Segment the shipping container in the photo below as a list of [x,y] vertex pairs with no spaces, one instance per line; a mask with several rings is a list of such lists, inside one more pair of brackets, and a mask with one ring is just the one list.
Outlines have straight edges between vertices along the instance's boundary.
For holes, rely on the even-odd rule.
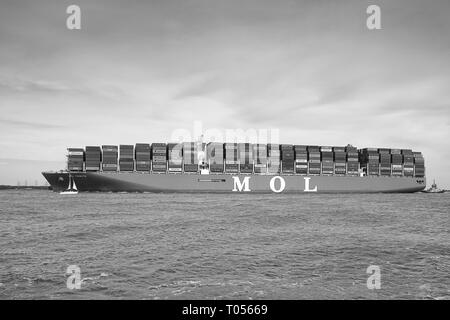
[[119,148],[119,159],[122,160],[133,160],[134,158],[134,146],[132,145],[120,145]]
[[[243,164],[250,165],[248,164],[253,164],[253,149],[251,144],[247,143],[240,143],[239,145],[238,143],[239,159],[240,163]],[[245,169],[246,170],[246,174],[249,169]]]
[[379,148],[378,151],[378,153],[383,154],[390,154],[391,150],[387,148]]
[[257,158],[254,162],[255,165],[262,165],[266,166],[267,162],[267,158]]
[[347,162],[347,173],[351,175],[355,175],[359,173],[359,163],[354,161],[351,161]]
[[306,175],[308,172],[308,165],[306,164],[296,164],[296,169],[295,169],[297,174],[299,174]]
[[280,145],[278,144],[267,144],[267,148],[269,152],[274,151],[280,151]]
[[117,164],[113,164],[103,163],[102,166],[102,170],[105,171],[116,171],[118,170],[118,166]]
[[166,148],[167,146],[167,144],[165,143],[152,143],[151,146],[152,150],[154,148]]
[[267,145],[261,144],[253,144],[253,154],[255,158],[267,158]]
[[385,164],[390,164],[391,162],[391,155],[388,153],[380,153],[380,163]]
[[403,163],[408,164],[406,163],[410,164],[409,163],[411,164],[414,163],[414,156],[412,155],[404,155],[403,158]]
[[224,145],[221,143],[209,143],[207,144],[206,153],[207,151],[206,157],[207,161],[211,164],[218,165],[222,165],[224,160]]
[[296,159],[295,161],[296,165],[298,163],[301,164],[299,163],[303,164],[308,162],[309,161],[305,158],[306,159]]
[[339,163],[335,163],[334,172],[335,174],[342,175],[346,174],[347,169],[346,168],[346,163],[344,162],[337,162]]
[[198,164],[184,164],[184,172],[198,172]]
[[414,163],[417,164],[424,164],[424,158],[422,157],[415,157],[414,159]]
[[165,162],[166,160],[166,156],[162,155],[154,155],[152,159],[153,162]]
[[308,153],[312,153],[312,152],[316,153],[320,153],[320,147],[318,146],[307,146],[307,149]]
[[239,167],[239,171],[242,173],[253,173],[253,164],[243,164],[241,163]]
[[336,163],[345,163],[347,160],[347,156],[345,152],[335,152],[334,157],[335,164]]
[[74,171],[79,172],[83,171],[83,166],[69,166],[68,169],[70,171]]
[[197,151],[193,151],[183,150],[183,162],[186,164],[198,165],[198,153]]
[[321,153],[321,157],[322,161],[333,161],[333,152],[331,151],[322,151]]
[[163,172],[167,171],[167,163],[157,162],[152,162],[152,171],[155,172]]
[[297,153],[297,151],[300,152],[307,152],[307,146],[305,145],[294,145],[294,149]]
[[101,147],[103,152],[107,151],[108,152],[114,152],[118,153],[118,149],[119,150],[117,145],[102,145],[102,147]]
[[409,155],[413,156],[414,155],[412,150],[410,149],[401,149],[401,153],[404,155]]
[[138,161],[150,161],[151,157],[151,151],[150,146],[149,144],[141,143],[137,143],[135,146],[135,159]]
[[294,173],[294,171],[295,165],[293,160],[283,160],[281,163],[281,169],[282,173]]
[[167,152],[168,160],[171,161],[179,161],[181,162],[183,158],[183,146],[180,142],[180,144],[170,143],[172,144],[168,144],[168,154]]
[[333,152],[346,152],[345,147],[342,147],[336,146],[332,148]]
[[122,171],[134,171],[134,161],[132,160],[119,160],[119,170]]
[[391,163],[394,164],[402,164],[403,162],[403,156],[400,154],[392,154],[391,157]]
[[225,172],[232,173],[237,173],[239,170],[239,164],[235,163],[225,163]]
[[80,148],[68,148],[68,157],[71,158],[75,158],[84,159],[84,149]]
[[267,173],[267,165],[265,164],[257,164],[255,165],[254,166],[254,172],[257,173]]
[[209,166],[210,172],[215,173],[220,173],[224,171],[224,165],[222,164],[210,164],[210,168]]
[[151,163],[148,159],[148,161],[138,161],[138,159],[135,163],[136,167],[136,171],[150,171],[151,167]]
[[155,156],[163,156],[167,158],[167,150],[165,149],[154,148],[156,149],[152,149],[152,159]]
[[269,164],[267,171],[269,174],[273,174],[280,173],[280,171],[281,167],[280,164],[276,165],[278,164],[271,164],[270,166]]
[[233,150],[238,148],[238,144],[236,143],[225,143],[224,146],[225,149],[228,149]]
[[295,151],[295,159],[303,159],[307,160],[308,158],[308,153],[305,151]]
[[310,168],[318,168],[320,169],[322,165],[322,163],[320,162],[310,162],[309,165]]

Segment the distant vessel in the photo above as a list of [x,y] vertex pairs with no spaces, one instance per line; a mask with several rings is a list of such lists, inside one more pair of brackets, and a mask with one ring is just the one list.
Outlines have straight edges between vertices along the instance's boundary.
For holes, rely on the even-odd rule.
[[433,180],[433,184],[432,184],[431,188],[424,190],[421,192],[428,193],[443,193],[446,191],[443,189],[438,188],[435,182],[435,180]]
[[426,186],[424,159],[420,152],[414,152],[410,149],[367,148],[359,149],[353,146],[322,146],[278,144],[225,143],[199,141],[179,143],[139,143],[135,145],[119,145],[88,146],[84,148],[68,148],[67,170],[57,172],[53,171],[42,172],[44,176],[52,187],[53,191],[65,194],[75,194],[79,192],[163,192],[222,193],[332,193],[401,192],[416,192],[424,190]]
[[67,195],[71,195],[78,194],[78,190],[77,189],[76,184],[71,174],[68,178],[69,180],[68,188],[65,190],[60,192],[60,194]]

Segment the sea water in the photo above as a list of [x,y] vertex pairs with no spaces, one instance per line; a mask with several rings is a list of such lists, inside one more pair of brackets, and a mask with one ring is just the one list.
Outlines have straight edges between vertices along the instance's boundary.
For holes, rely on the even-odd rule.
[[[68,196],[41,190],[9,190],[0,192],[0,299],[450,299],[450,194],[304,194],[294,195],[272,194],[151,194],[84,193]],[[70,285],[68,269],[77,271],[79,290]],[[373,266],[379,268],[378,289],[370,286]]]

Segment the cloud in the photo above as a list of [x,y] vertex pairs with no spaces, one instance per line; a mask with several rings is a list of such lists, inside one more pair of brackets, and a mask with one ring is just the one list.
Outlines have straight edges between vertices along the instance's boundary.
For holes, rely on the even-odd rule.
[[51,93],[64,92],[69,90],[68,87],[56,82],[47,81],[43,80],[29,80],[13,78],[14,79],[0,79],[0,90],[6,92],[25,92],[38,93],[36,92]]
[[[192,128],[193,121],[201,120],[206,128],[279,128],[282,142],[341,145],[351,142],[360,147],[377,145],[419,148],[427,153],[430,173],[450,171],[441,150],[441,142],[449,139],[449,112],[450,62],[448,58],[449,2],[437,0],[431,4],[415,0],[382,2],[382,30],[368,31],[365,25],[367,1],[349,1],[334,3],[315,1],[180,1],[123,2],[119,1],[78,1],[82,11],[82,31],[70,31],[65,28],[66,4],[43,0],[23,2],[19,0],[2,3],[0,13],[0,94],[2,151],[17,158],[63,159],[67,146],[166,141],[177,128]],[[450,175],[445,180],[450,186]]]
[[10,128],[8,129],[14,128],[14,130],[17,129],[33,129],[37,130],[48,129],[59,129],[64,127],[64,126],[56,124],[41,123],[22,121],[18,120],[2,119],[0,117],[0,123],[3,128],[8,127]]

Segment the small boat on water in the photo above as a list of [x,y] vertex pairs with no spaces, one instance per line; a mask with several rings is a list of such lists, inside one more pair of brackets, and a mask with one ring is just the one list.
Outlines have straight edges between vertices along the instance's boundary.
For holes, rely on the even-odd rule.
[[446,190],[438,188],[435,182],[435,180],[433,180],[433,183],[431,187],[422,191],[422,192],[427,193],[444,193]]
[[68,188],[65,190],[60,192],[60,194],[65,195],[73,195],[78,194],[78,190],[76,186],[75,182],[71,175],[69,175],[69,181]]

